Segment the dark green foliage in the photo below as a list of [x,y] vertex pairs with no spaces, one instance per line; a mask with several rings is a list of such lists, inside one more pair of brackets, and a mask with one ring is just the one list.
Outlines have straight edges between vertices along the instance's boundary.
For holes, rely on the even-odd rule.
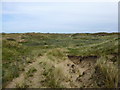
[[26,73],[28,77],[29,77],[33,76],[33,73],[37,71],[36,69],[32,67],[32,69],[31,67],[27,73]]

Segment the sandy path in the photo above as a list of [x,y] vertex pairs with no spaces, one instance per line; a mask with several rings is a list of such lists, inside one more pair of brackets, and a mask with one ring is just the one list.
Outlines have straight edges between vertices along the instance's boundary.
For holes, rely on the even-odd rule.
[[[70,60],[66,60],[58,64],[55,64],[58,66],[62,68],[63,68],[64,72],[65,72],[64,75],[66,74],[66,76],[69,75],[69,77],[70,81],[64,80],[66,81],[62,81],[63,85],[64,85],[69,88],[71,87],[73,88],[77,87],[75,88],[86,87],[92,87],[92,82],[91,77],[94,72],[94,68],[96,60],[92,59],[87,59],[89,60],[84,60],[78,64],[76,64]],[[18,87],[23,88],[39,88],[46,87],[42,85],[42,80],[43,82],[45,78],[42,74],[43,70],[44,71],[40,64],[39,64],[42,59],[43,61],[46,57],[45,55],[39,58],[37,58],[35,62],[33,62],[27,66],[26,65],[25,70],[24,72],[20,74],[20,76],[12,80],[6,87],[7,88],[14,88]],[[36,72],[34,72],[32,77],[30,77],[26,76],[26,72],[28,72],[33,66],[36,70]],[[78,71],[79,69],[80,73],[75,73],[72,71]],[[72,67],[73,64],[76,67]],[[69,63],[69,67],[68,65]]]
[[25,75],[28,70],[32,67],[37,67],[38,69],[37,64],[38,64],[40,59],[36,59],[36,61],[31,63],[27,66],[25,67],[25,71],[19,75],[19,77],[13,79],[6,87],[7,88],[16,88],[16,85],[22,86],[21,85],[26,83],[26,75]]

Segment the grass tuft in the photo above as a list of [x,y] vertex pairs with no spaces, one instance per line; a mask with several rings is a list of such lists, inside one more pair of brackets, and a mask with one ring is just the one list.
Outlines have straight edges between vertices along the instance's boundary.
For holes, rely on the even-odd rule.
[[113,64],[112,62],[108,61],[105,57],[101,57],[97,62],[96,66],[97,64],[97,67],[99,67],[101,72],[102,72],[105,77],[105,86],[109,88],[115,88],[116,87],[117,89],[118,81],[118,74],[119,76],[118,71],[118,66]]

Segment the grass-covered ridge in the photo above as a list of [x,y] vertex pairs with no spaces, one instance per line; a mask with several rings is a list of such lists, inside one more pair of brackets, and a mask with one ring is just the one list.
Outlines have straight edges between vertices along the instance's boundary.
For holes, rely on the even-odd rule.
[[[119,69],[118,68],[118,64],[120,63],[118,58],[119,54],[118,50],[120,37],[119,39],[118,34],[119,33],[97,33],[91,34],[87,33],[65,34],[61,34],[39,33],[17,33],[9,34],[3,33],[2,36],[2,50],[3,78],[3,87],[10,86],[12,85],[9,83],[14,81],[11,81],[18,77],[19,79],[20,75],[20,74],[25,73],[25,76],[26,80],[24,84],[26,84],[21,86],[17,83],[17,87],[22,87],[20,88],[27,87],[35,87],[34,83],[37,83],[37,81],[42,82],[38,84],[36,84],[36,87],[54,87],[58,88],[63,87],[82,87],[80,88],[89,87],[118,87],[119,78],[118,73]],[[72,60],[78,60],[82,57],[84,60],[79,63],[83,63],[84,67],[89,68],[90,68],[91,72],[91,77],[92,79],[88,81],[89,85],[85,84],[87,83],[81,80],[84,78],[88,77],[87,74],[84,75],[85,72],[90,72],[89,70],[87,71],[81,70],[81,66],[79,66],[83,64],[74,64]],[[89,66],[86,60],[90,58],[94,58],[96,56],[100,57],[96,60],[96,61],[94,65],[93,65],[94,67]],[[100,77],[104,80],[94,79],[99,77],[101,75],[104,77]],[[27,83],[27,78],[29,82],[30,81],[33,76],[33,81]],[[72,58],[73,59],[69,60],[68,56],[69,54]],[[79,78],[81,81],[76,81],[77,79],[75,78]],[[41,79],[35,79],[37,78],[41,78]],[[87,61],[90,62],[91,64],[91,61]],[[49,80],[49,82],[46,81]],[[100,72],[95,72],[98,71]],[[93,60],[92,63],[93,64]]]

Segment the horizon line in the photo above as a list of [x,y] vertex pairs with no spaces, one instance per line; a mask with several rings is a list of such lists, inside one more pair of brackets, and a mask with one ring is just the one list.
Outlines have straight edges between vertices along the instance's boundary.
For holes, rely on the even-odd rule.
[[101,33],[109,33],[107,34],[112,33],[120,33],[119,31],[117,32],[89,32],[81,33],[77,32],[71,33],[73,32],[69,33],[65,33],[61,32],[62,33],[58,32],[10,32],[12,33],[8,32],[1,32],[1,34],[5,33],[6,34],[14,34],[18,33],[16,34],[29,33],[37,33],[50,34],[78,34],[76,33],[81,34],[88,34]]

